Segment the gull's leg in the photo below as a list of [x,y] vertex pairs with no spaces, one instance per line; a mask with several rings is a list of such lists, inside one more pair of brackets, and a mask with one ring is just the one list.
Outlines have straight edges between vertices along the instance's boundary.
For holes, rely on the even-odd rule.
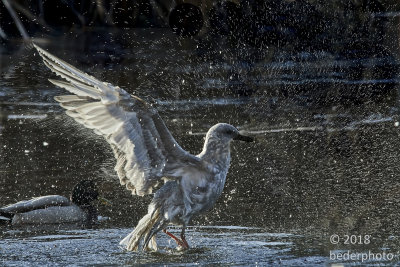
[[188,243],[185,238],[185,224],[182,228],[181,235],[180,234],[181,238],[181,239],[184,245],[183,248],[188,249],[189,247]]
[[[150,248],[156,251],[157,251],[157,246],[155,238],[157,233],[160,231],[163,226],[161,221],[158,221],[147,234],[144,239],[143,248],[144,251]],[[150,246],[148,245],[151,244]]]
[[184,242],[182,241],[174,235],[166,230],[167,229],[163,229],[163,232],[169,236],[176,241],[177,244],[182,247],[185,247]]

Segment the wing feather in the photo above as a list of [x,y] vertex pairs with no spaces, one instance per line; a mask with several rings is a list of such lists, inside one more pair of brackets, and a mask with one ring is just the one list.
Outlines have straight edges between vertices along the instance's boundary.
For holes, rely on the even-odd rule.
[[49,81],[53,84],[57,86],[65,89],[71,92],[81,96],[87,96],[96,99],[100,99],[98,92],[92,88],[81,83],[78,84],[80,85],[75,85],[70,83],[58,80],[49,79]]
[[54,96],[55,100],[61,103],[67,103],[77,101],[86,101],[90,100],[90,98],[80,97],[76,95],[62,95],[60,96]]
[[34,44],[46,66],[66,81],[54,80],[49,80],[55,85],[65,89],[75,95],[68,95],[56,96],[55,100],[65,109],[67,114],[86,127],[94,130],[96,134],[102,135],[111,146],[116,160],[115,170],[120,178],[120,183],[137,195],[142,195],[151,193],[154,186],[159,182],[163,176],[177,177],[183,167],[189,164],[201,166],[199,158],[183,150],[175,140],[156,110],[144,101],[136,96],[131,96],[121,88],[102,82],[91,76],[82,72],[73,66],[52,55]]

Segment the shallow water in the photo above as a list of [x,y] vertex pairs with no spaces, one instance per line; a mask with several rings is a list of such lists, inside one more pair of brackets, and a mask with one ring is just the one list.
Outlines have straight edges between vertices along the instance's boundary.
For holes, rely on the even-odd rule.
[[[196,155],[201,150],[204,134],[215,122],[228,122],[256,137],[257,142],[249,144],[237,143],[232,144],[232,163],[223,194],[212,211],[195,219],[187,234],[192,249],[181,253],[175,250],[175,244],[163,235],[159,235],[161,250],[155,253],[126,253],[117,245],[145,213],[150,197],[133,197],[119,183],[113,169],[115,163],[112,153],[105,141],[66,116],[52,98],[66,92],[51,85],[47,80],[52,75],[31,48],[18,45],[22,49],[1,56],[2,68],[0,84],[0,206],[39,195],[52,194],[68,195],[73,183],[85,178],[96,178],[102,195],[113,202],[112,206],[99,206],[100,214],[111,218],[94,229],[25,229],[1,228],[0,262],[7,266],[38,265],[180,265],[322,265],[332,262],[360,263],[361,260],[332,260],[331,253],[393,253],[393,259],[368,259],[368,263],[394,264],[398,259],[399,232],[400,148],[398,82],[395,56],[384,60],[370,59],[347,60],[320,53],[300,53],[292,57],[283,53],[270,62],[259,60],[251,61],[231,48],[208,58],[196,49],[196,40],[182,40],[164,30],[149,29],[123,33],[129,36],[121,41],[121,34],[115,33],[107,48],[90,45],[92,36],[80,35],[69,40],[36,39],[38,43],[53,53],[97,77],[120,86],[128,91],[155,103],[174,136],[185,149]],[[385,77],[370,76],[373,68],[389,70]],[[360,237],[360,242],[346,242],[351,236]],[[354,78],[354,72],[366,74]],[[329,238],[339,236],[338,242]]]
[[[322,238],[311,235],[275,232],[271,233],[261,228],[229,226],[198,226],[188,228],[187,233],[191,249],[184,251],[177,250],[175,243],[165,235],[159,235],[158,240],[159,251],[155,252],[125,252],[117,243],[132,230],[131,229],[121,228],[104,228],[80,230],[52,229],[41,230],[29,228],[12,230],[2,233],[0,242],[1,262],[3,266],[36,266],[40,265],[63,266],[69,265],[80,266],[90,265],[101,266],[141,265],[162,266],[214,265],[223,266],[274,266],[278,265],[287,266],[311,266],[326,265],[328,261]],[[363,261],[366,264],[393,265],[398,259],[398,254],[394,254],[390,260],[380,260],[372,259]],[[360,258],[370,253],[383,256],[383,251],[376,250],[372,252],[366,249],[357,248],[351,251],[358,254]],[[339,253],[344,250],[332,250],[328,253]],[[178,234],[178,229],[172,227],[171,232]],[[340,261],[348,264],[355,263],[351,260]],[[392,254],[386,249],[387,256]]]
[[[270,264],[316,264],[324,262],[324,258],[313,252],[314,256],[300,257],[292,255],[295,251],[295,245],[302,236],[283,233],[267,233],[258,228],[238,227],[197,227],[188,229],[188,235],[192,248],[187,251],[180,251],[173,249],[174,245],[164,234],[158,238],[159,246],[159,252],[125,252],[118,247],[118,241],[131,230],[129,229],[65,230],[61,230],[54,234],[47,233],[41,234],[30,234],[14,232],[4,236],[0,243],[3,255],[2,264],[9,266],[61,265],[62,266],[71,264],[80,265],[90,264],[99,266],[145,264],[156,266],[168,265],[172,266],[201,265],[215,264],[225,266],[231,265],[240,266],[245,266],[250,264],[254,266]],[[30,255],[26,255],[26,251],[30,251]]]

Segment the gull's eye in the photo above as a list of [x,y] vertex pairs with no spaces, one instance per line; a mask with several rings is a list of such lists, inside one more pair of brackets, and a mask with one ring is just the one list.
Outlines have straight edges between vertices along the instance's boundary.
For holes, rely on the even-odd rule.
[[233,135],[234,133],[235,132],[231,129],[228,129],[228,131],[227,129],[225,133],[228,135]]

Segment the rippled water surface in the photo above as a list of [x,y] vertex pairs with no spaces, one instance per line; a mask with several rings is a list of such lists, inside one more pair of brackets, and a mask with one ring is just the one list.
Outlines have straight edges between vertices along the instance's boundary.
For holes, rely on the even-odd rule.
[[[249,54],[258,52],[245,47],[228,47],[220,52],[199,50],[197,40],[182,40],[164,30],[148,29],[111,35],[106,47],[93,45],[93,35],[82,35],[61,39],[36,39],[37,43],[49,51],[97,77],[117,85],[155,104],[171,131],[183,148],[195,154],[200,153],[205,132],[216,122],[229,122],[256,138],[256,143],[232,143],[232,163],[223,194],[212,211],[194,219],[187,235],[192,248],[183,252],[175,251],[175,243],[159,233],[161,251],[149,253],[124,252],[118,244],[144,214],[151,197],[132,196],[120,185],[113,169],[115,160],[106,142],[65,115],[53,97],[67,92],[50,84],[47,79],[54,76],[45,66],[29,45],[18,44],[6,54],[1,55],[0,104],[0,206],[39,195],[52,194],[68,195],[73,184],[86,177],[97,180],[102,195],[113,202],[111,206],[99,206],[100,215],[110,218],[93,229],[68,228],[52,229],[35,229],[0,227],[0,265],[12,266],[121,265],[147,264],[152,265],[279,265],[321,265],[338,262],[360,263],[361,259],[331,259],[334,253],[392,253],[392,259],[368,258],[367,262],[391,265],[398,262],[399,233],[400,143],[397,59],[394,55],[370,58],[352,59],[336,57],[326,52],[278,53],[273,58],[253,60]],[[361,242],[345,242],[353,235]]]
[[172,242],[164,236],[159,237],[159,252],[124,252],[118,246],[118,241],[131,230],[129,229],[68,230],[61,230],[54,233],[27,234],[14,231],[4,236],[1,242],[2,263],[8,266],[35,265],[66,265],[70,264],[83,265],[90,263],[92,265],[119,265],[146,264],[158,266],[169,265],[177,266],[191,264],[242,265],[291,264],[316,264],[324,262],[324,258],[313,252],[314,256],[296,256],[296,243],[303,238],[295,234],[277,233],[268,233],[256,228],[238,227],[197,227],[188,229],[189,241],[193,247],[188,251],[181,252],[171,248]]

